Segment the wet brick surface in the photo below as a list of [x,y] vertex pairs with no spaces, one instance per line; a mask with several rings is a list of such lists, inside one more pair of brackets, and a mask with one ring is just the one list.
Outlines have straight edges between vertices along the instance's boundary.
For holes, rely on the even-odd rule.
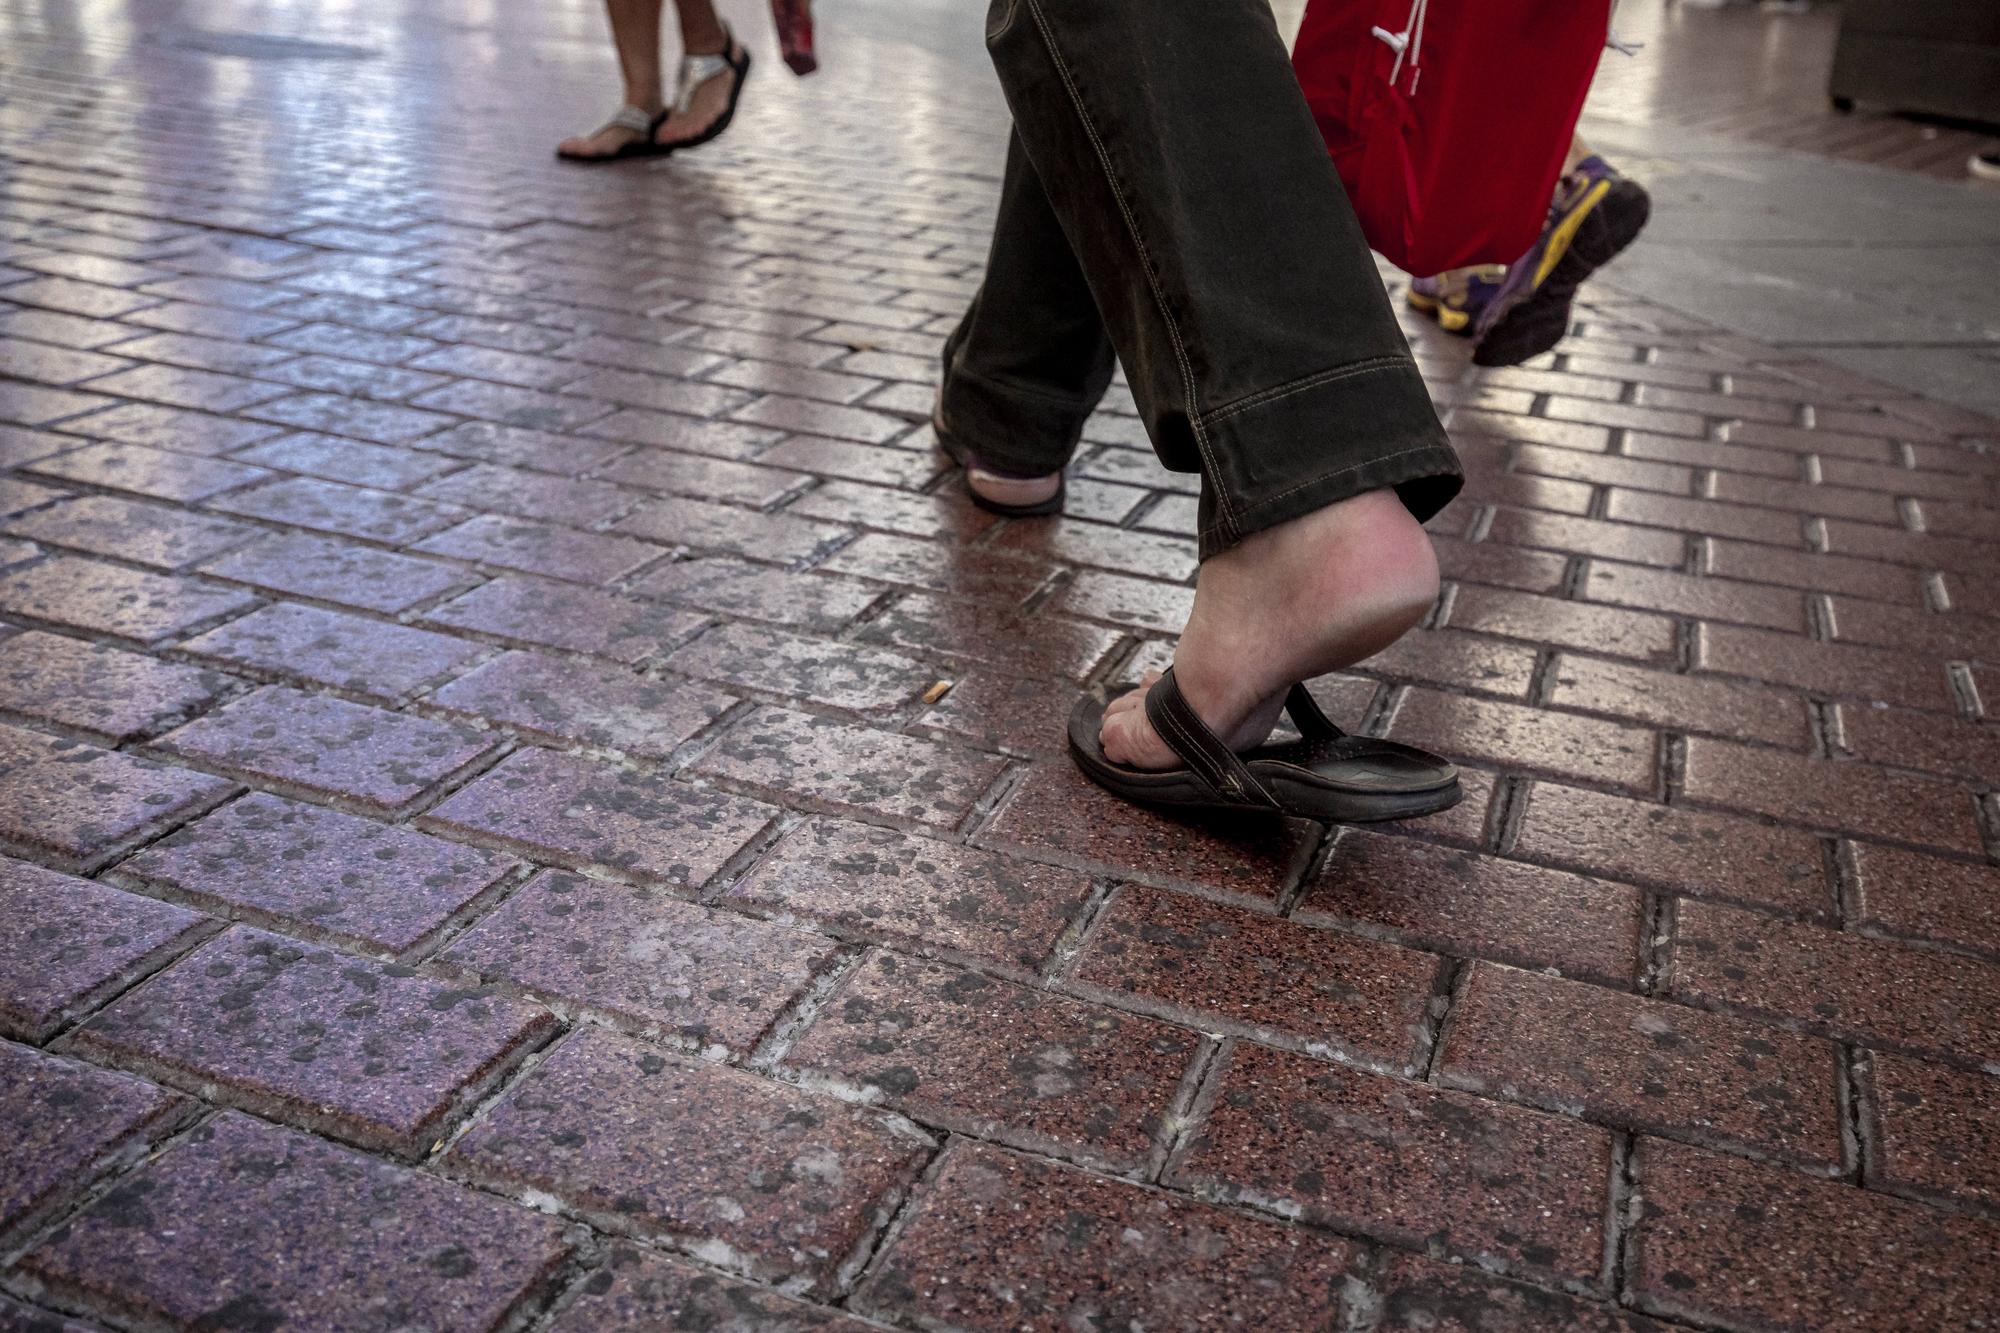
[[[464,1329],[1239,1326],[1440,1332],[1958,1328],[1987,1313],[2000,1039],[2000,596],[2000,421],[1918,396],[1931,366],[1977,364],[1945,312],[1846,302],[1838,350],[1753,338],[1634,295],[1686,270],[1697,303],[1715,277],[1688,235],[1743,237],[1720,262],[1799,263],[1771,233],[1839,244],[1844,280],[1889,280],[1876,212],[1931,261],[1986,236],[1990,209],[1907,205],[1904,175],[1864,187],[1813,153],[1866,157],[1914,129],[1878,111],[1824,112],[1837,13],[1712,15],[1626,0],[1645,58],[1603,66],[1584,132],[1655,193],[1651,231],[1583,289],[1555,353],[1496,370],[1388,293],[1467,472],[1463,496],[1430,522],[1446,590],[1424,629],[1313,688],[1342,725],[1436,747],[1465,766],[1460,806],[1394,827],[1163,817],[1117,801],[1075,771],[1063,728],[1076,698],[1169,662],[1194,592],[1200,476],[1163,469],[1123,382],[1085,422],[1061,518],[1010,520],[976,509],[928,427],[943,340],[983,278],[1007,121],[974,20],[898,0],[823,15],[824,71],[779,78],[762,10],[723,7],[758,67],[726,139],[670,160],[578,169],[549,155],[617,91],[601,18],[585,4],[328,9],[304,31],[231,0],[192,15],[0,4],[0,557],[0,1041],[116,1095],[11,1113],[0,1179],[56,1181],[0,1248],[0,1328]],[[1974,136],[1930,126],[1916,169],[1957,175]],[[1744,325],[1767,329],[1791,307],[1742,298]],[[499,94],[455,103],[435,71]]]
[[656,891],[550,871],[537,877],[442,953],[442,961],[477,972],[486,980],[524,989],[551,1004],[587,1010],[642,1035],[749,1052],[781,1014],[836,956],[831,942],[784,926],[749,920],[673,898]]
[[400,954],[436,931],[504,877],[513,863],[506,856],[457,845],[326,808],[253,792],[122,862],[116,873],[150,892],[228,914],[242,912],[266,924],[368,950]]
[[[1648,1213],[1639,1230],[1635,1289],[1643,1308],[1741,1326],[1841,1330],[1976,1327],[2000,1298],[2000,1280],[1989,1260],[2000,1240],[2000,1227],[1856,1189],[1658,1140],[1648,1140],[1640,1153]],[[1788,1249],[1794,1262],[1780,1266],[1763,1265],[1756,1256],[1773,1246]],[[1756,1284],[1743,1284],[1738,1274],[1750,1263],[1764,1276]]]
[[69,869],[93,866],[122,845],[152,835],[219,802],[232,792],[228,781],[136,758],[128,754],[0,724],[0,844],[41,856]]
[[554,1027],[546,1011],[484,990],[450,987],[397,967],[313,947],[260,930],[238,926],[120,999],[76,1031],[68,1046],[99,1059],[120,1059],[167,1081],[287,1121],[318,1128],[358,1144],[412,1154],[425,1150],[465,1100]]
[[1297,919],[1319,923],[1365,926],[1390,931],[1420,947],[1458,954],[1509,960],[1615,986],[1628,985],[1636,968],[1643,909],[1637,892],[1620,884],[1358,830],[1345,830],[1323,872],[1307,886],[1296,913]]
[[43,1217],[121,1159],[141,1154],[196,1109],[192,1101],[137,1079],[95,1069],[8,1042],[0,1042],[0,1114],[11,1127],[12,1146],[0,1168],[0,1237],[20,1238],[38,1217]]
[[424,821],[427,828],[470,835],[562,865],[602,867],[647,883],[696,886],[705,882],[739,849],[766,826],[776,812],[765,805],[597,761],[533,748],[522,750],[436,808]]
[[94,740],[115,745],[155,730],[201,708],[224,692],[231,681],[220,673],[47,633],[28,631],[0,644],[0,712],[10,712],[80,732]]
[[1091,887],[1085,875],[891,831],[818,818],[789,833],[729,897],[754,909],[808,921],[840,934],[886,943],[917,953],[936,953],[975,960],[986,967],[1030,978],[1038,973],[1067,925],[1082,909]]
[[164,751],[259,781],[385,810],[407,805],[437,783],[464,770],[491,748],[493,742],[473,730],[279,686],[269,686],[243,697],[167,735],[158,742]]
[[1479,963],[1467,982],[1437,1068],[1449,1086],[1509,1096],[1553,1111],[1581,1110],[1597,1121],[1677,1136],[1725,1140],[1831,1172],[1841,1163],[1840,1113],[1836,1082],[1837,1053],[1832,1044],[1713,1014],[1542,977],[1525,971]]
[[559,1223],[451,1184],[227,1112],[125,1180],[33,1251],[22,1265],[37,1283],[62,1297],[101,1303],[122,1320],[146,1320],[177,1328],[292,1327],[358,1331],[410,1325],[470,1332],[491,1328],[515,1301],[548,1281],[568,1249]]
[[204,922],[196,913],[12,859],[0,858],[0,1033],[21,1040],[43,1042],[63,1024],[199,941]]
[[1093,993],[1117,998],[1206,1027],[1212,1024],[1258,1036],[1274,1034],[1321,1049],[1334,1049],[1393,1065],[1407,1059],[1439,962],[1431,955],[1342,933],[1317,930],[1243,908],[1223,906],[1178,893],[1134,888],[1122,891],[1097,924],[1076,967],[1076,979]]
[[[924,1143],[842,1103],[764,1081],[737,1070],[683,1059],[623,1038],[587,1030],[568,1039],[451,1150],[446,1169],[511,1190],[534,1189],[600,1226],[635,1235],[671,1239],[766,1281],[788,1279],[825,1295],[859,1242],[884,1219],[929,1153]],[[578,1124],[576,1108],[592,1107],[594,1123]]]
[[628,1248],[613,1249],[605,1267],[590,1277],[550,1327],[556,1333],[648,1333],[661,1329],[699,1329],[714,1333],[862,1333],[874,1325],[688,1264]]
[[862,1307],[895,1318],[973,1329],[1064,1330],[1080,1326],[1185,1328],[1325,1326],[1338,1307],[1342,1273],[1352,1249],[1346,1242],[984,1146],[960,1144],[858,1298]]
[[927,1122],[1134,1171],[1158,1144],[1176,1088],[1191,1065],[1198,1043],[1194,1033],[1103,1007],[1095,1007],[941,963],[918,962],[879,952],[829,997],[816,1024],[786,1053],[786,1064],[817,1075],[838,1077]]
[[1556,1276],[1589,1280],[1599,1268],[1611,1154],[1607,1132],[1569,1120],[1248,1044],[1234,1048],[1213,1087],[1214,1102],[1168,1179],[1206,1196],[1245,1202],[1418,1248],[1434,1242],[1453,1254],[1514,1264]]

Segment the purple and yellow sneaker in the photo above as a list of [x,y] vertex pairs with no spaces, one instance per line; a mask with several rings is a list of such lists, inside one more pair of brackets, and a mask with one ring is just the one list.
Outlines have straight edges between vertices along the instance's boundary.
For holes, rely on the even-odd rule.
[[1443,330],[1462,336],[1470,336],[1482,310],[1500,288],[1507,271],[1497,264],[1451,270],[1433,277],[1412,279],[1406,294],[1406,301],[1413,308],[1434,318]]
[[1554,347],[1568,331],[1571,307],[1577,287],[1593,272],[1630,244],[1648,220],[1651,202],[1646,191],[1593,154],[1562,178],[1545,227],[1534,246],[1508,269],[1506,279],[1481,310],[1472,330],[1478,341],[1472,360],[1483,367],[1517,365]]

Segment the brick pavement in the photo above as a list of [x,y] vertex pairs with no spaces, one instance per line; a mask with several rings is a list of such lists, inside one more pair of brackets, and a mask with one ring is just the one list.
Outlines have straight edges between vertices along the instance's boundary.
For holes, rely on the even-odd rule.
[[[696,160],[614,171],[557,170],[545,152],[606,62],[582,6],[520,20],[550,82],[446,152],[364,104],[425,105],[435,43],[482,69],[473,44],[426,23],[317,43],[174,26],[172,42],[44,30],[13,8],[0,246],[0,1055],[0,1328],[328,1329],[751,1328],[1935,1329],[1979,1326],[2000,1303],[2000,1023],[2000,610],[1984,577],[2000,549],[2000,425],[1600,289],[1559,353],[1522,370],[1473,371],[1460,344],[1412,329],[1472,483],[1435,525],[1449,584],[1426,628],[1389,654],[1315,688],[1350,723],[1441,748],[1469,767],[1464,806],[1399,829],[1214,831],[1116,805],[1078,779],[1059,752],[1060,720],[1079,690],[1163,660],[1191,590],[1190,483],[1157,468],[1120,390],[1090,427],[1063,520],[1002,523],[969,508],[922,427],[937,342],[978,277],[998,144],[991,93],[921,47],[852,38],[847,82],[757,83],[738,131]],[[280,97],[274,72],[347,94],[347,113]]]

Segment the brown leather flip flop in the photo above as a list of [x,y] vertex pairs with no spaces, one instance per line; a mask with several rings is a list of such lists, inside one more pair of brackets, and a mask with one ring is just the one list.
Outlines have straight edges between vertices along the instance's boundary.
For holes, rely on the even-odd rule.
[[1420,749],[1390,741],[1348,734],[1328,720],[1302,684],[1292,686],[1284,705],[1299,733],[1299,739],[1263,745],[1237,755],[1219,740],[1188,704],[1169,669],[1145,696],[1146,716],[1186,767],[1158,772],[1117,765],[1104,755],[1098,734],[1109,695],[1086,695],[1071,712],[1068,735],[1071,756],[1089,778],[1120,797],[1140,804],[1201,810],[1277,814],[1334,823],[1362,823],[1413,817],[1448,809],[1463,797],[1455,766]]

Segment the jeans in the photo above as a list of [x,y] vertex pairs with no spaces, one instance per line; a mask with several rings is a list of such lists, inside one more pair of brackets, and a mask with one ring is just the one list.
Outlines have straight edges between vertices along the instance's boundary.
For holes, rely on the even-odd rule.
[[985,36],[1015,122],[988,270],[967,314],[947,342],[937,424],[953,443],[998,471],[1035,476],[1064,468],[1119,359],[1162,465],[1202,476],[1198,539],[1203,560],[1256,532],[1364,492],[1392,486],[1421,521],[1455,496],[1462,478],[1348,201],[1298,87],[1266,0],[992,0]]

